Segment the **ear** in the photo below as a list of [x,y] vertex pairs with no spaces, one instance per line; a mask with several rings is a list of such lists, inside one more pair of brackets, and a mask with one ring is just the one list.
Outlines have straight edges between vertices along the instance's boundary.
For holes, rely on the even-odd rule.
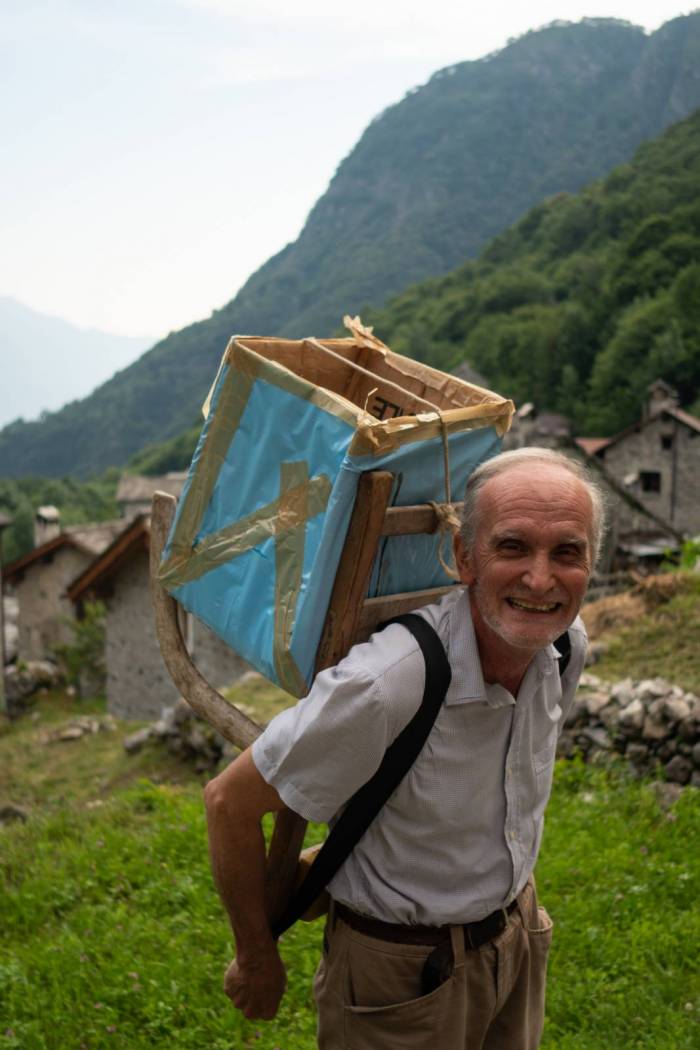
[[466,551],[461,535],[458,531],[454,537],[453,545],[455,562],[459,575],[460,582],[469,585],[474,581],[475,575],[471,567],[470,559]]

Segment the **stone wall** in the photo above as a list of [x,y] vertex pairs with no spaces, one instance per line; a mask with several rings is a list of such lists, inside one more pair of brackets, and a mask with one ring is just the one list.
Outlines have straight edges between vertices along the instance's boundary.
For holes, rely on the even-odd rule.
[[[150,596],[147,553],[141,550],[121,566],[112,583],[112,593],[106,600],[106,653],[108,710],[117,717],[140,719],[159,718],[164,707],[173,705],[179,695],[165,667],[157,640]],[[192,634],[194,660],[202,673],[213,686],[220,687],[231,684],[246,670],[246,666],[238,656],[198,621],[194,621]]]
[[604,761],[606,757],[616,753],[625,756],[639,775],[663,775],[668,781],[700,787],[700,698],[661,678],[634,681],[629,678],[613,684],[604,682],[593,674],[587,673],[582,676],[579,689],[559,740],[558,754],[567,758],[581,753],[587,761]]
[[[660,492],[645,491],[641,478],[628,487],[629,492],[650,511],[668,521],[680,531],[695,534],[700,532],[700,498],[697,481],[700,476],[700,434],[668,415],[660,415],[604,450],[599,455],[608,470],[622,484],[624,479],[639,472],[657,472],[660,476]],[[621,500],[619,507],[619,527],[622,532],[639,528],[639,522],[633,521],[634,511]]]
[[18,659],[25,661],[42,659],[49,655],[55,645],[70,643],[74,638],[65,618],[74,618],[74,608],[65,595],[66,587],[89,565],[90,557],[71,546],[63,546],[25,568],[22,578],[14,583],[14,588],[19,606],[18,637]]
[[106,632],[105,659],[107,674],[106,686],[108,710],[119,718],[157,718],[164,706],[174,704],[179,695],[163,663],[156,637],[152,608],[148,591],[148,554],[142,550],[124,564],[113,581],[112,595],[106,599]]

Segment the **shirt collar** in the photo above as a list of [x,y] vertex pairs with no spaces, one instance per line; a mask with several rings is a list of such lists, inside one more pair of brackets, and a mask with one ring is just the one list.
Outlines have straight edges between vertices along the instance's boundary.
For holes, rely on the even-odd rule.
[[[480,700],[491,703],[493,696],[490,697],[483,678],[477,642],[472,619],[468,588],[455,588],[460,591],[451,608],[449,622],[448,655],[452,672],[451,683],[445,698],[445,706]],[[537,652],[532,661],[540,675],[551,675],[557,668],[557,661],[563,656],[552,643]],[[502,706],[498,703],[491,706]]]

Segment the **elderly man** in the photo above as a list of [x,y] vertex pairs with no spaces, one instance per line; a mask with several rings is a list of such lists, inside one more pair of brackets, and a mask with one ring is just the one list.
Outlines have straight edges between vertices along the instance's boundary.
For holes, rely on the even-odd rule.
[[[499,455],[479,467],[469,479],[455,555],[462,586],[420,611],[445,646],[452,680],[429,737],[413,766],[330,883],[331,905],[315,987],[321,1049],[532,1050],[539,1045],[543,1023],[546,962],[553,924],[538,905],[532,876],[543,830],[543,814],[550,791],[557,739],[584,664],[586,637],[578,614],[601,541],[604,510],[600,493],[577,462],[545,449],[524,449]],[[392,624],[352,650],[338,666],[320,673],[308,697],[272,721],[259,740],[205,789],[213,872],[235,933],[237,956],[226,973],[225,991],[247,1018],[274,1017],[285,986],[284,968],[266,919],[263,902],[264,854],[260,817],[285,805],[313,821],[331,821],[357,789],[374,774],[386,750],[418,710],[426,677],[425,659],[415,639],[403,625]],[[571,653],[566,669],[560,673],[556,641],[567,631]]]

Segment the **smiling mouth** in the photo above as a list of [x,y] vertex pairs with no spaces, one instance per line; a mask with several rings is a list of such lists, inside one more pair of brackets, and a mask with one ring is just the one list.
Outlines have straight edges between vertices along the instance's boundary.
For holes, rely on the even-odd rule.
[[513,608],[524,611],[542,614],[550,613],[558,611],[562,606],[562,602],[538,603],[532,603],[510,597],[505,600]]

